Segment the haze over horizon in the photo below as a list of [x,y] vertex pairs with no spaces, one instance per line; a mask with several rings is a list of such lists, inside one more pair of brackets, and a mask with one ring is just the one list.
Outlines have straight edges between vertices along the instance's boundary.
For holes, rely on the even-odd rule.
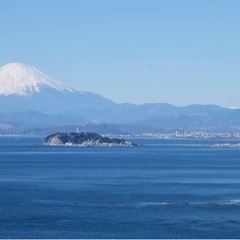
[[0,39],[0,66],[12,62],[23,62],[34,66],[53,78],[79,90],[94,92],[116,102],[142,103],[159,102],[164,102],[179,106],[194,104],[215,104],[227,107],[236,107],[240,106],[238,89],[240,85],[239,52],[240,33],[239,29],[240,17],[238,12],[240,2],[235,0],[229,1],[199,1],[159,1],[155,0],[145,1],[105,1],[75,1],[26,1],[2,0],[0,11],[0,27],[2,35]]

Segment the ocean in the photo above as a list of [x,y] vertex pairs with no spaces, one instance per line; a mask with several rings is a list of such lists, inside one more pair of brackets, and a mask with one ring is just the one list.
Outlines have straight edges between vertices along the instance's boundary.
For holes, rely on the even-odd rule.
[[133,139],[141,146],[133,147],[48,147],[42,145],[43,139],[35,137],[0,137],[0,238],[96,238],[100,239],[119,238],[175,238],[240,238],[240,148],[228,148],[212,147],[216,143],[224,143],[230,140],[156,139]]

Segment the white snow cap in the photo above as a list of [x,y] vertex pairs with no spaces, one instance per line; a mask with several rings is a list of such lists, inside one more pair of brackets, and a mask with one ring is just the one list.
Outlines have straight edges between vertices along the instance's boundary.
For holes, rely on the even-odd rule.
[[37,69],[29,65],[21,63],[10,63],[5,65],[0,68],[0,95],[5,95],[5,96],[13,94],[22,96],[26,96],[32,93],[40,92],[41,87],[49,87],[62,92],[79,92],[79,91],[53,80]]

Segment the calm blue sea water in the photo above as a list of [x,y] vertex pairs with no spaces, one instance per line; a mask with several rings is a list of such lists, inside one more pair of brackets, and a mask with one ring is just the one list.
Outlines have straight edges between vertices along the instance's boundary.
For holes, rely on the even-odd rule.
[[234,148],[213,148],[211,145],[222,140],[135,140],[145,145],[131,148],[88,148],[66,147],[47,147],[41,145],[42,138],[2,138],[0,140],[0,238],[240,238],[240,149]]

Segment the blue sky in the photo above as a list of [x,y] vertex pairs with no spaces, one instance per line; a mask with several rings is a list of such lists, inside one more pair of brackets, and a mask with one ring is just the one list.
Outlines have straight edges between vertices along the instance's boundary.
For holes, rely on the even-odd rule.
[[236,0],[113,0],[40,0],[36,1],[24,0],[0,0],[0,65],[16,61],[25,62],[38,68],[55,79],[78,89],[95,92],[117,102],[145,103],[150,102],[166,102],[179,106],[197,103],[202,104],[216,104],[228,107],[233,106],[240,106],[239,90],[240,86],[240,1]]

